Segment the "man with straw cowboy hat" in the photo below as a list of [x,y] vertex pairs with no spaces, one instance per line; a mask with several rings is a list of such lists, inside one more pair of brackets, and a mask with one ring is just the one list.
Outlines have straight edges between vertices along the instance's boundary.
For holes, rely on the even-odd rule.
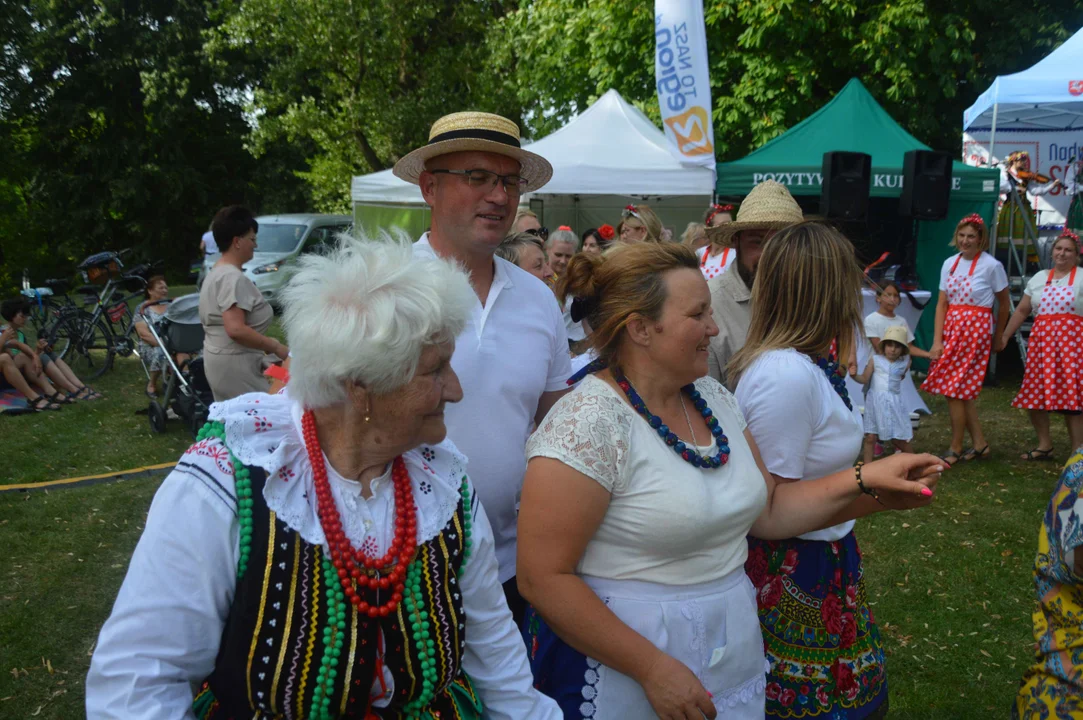
[[541,188],[552,176],[552,166],[544,158],[521,148],[518,125],[502,116],[478,112],[459,112],[440,118],[432,126],[428,143],[398,160],[393,171],[397,177],[418,185],[431,211],[431,229],[415,243],[415,254],[432,254],[458,262],[468,273],[478,299],[466,327],[457,340],[451,364],[462,384],[464,400],[445,408],[448,436],[469,459],[469,474],[493,526],[502,585],[517,623],[526,609],[515,583],[516,523],[518,501],[525,470],[525,440],[534,426],[566,391],[571,370],[564,320],[551,291],[541,280],[493,254],[513,223],[521,195]]
[[727,380],[726,367],[730,359],[745,343],[751,317],[750,298],[763,243],[778,230],[801,222],[804,218],[801,209],[784,185],[772,180],[767,180],[755,186],[741,204],[734,222],[706,229],[710,243],[730,244],[736,249],[736,259],[725,272],[709,281],[713,316],[720,333],[710,340],[708,351],[708,374],[725,385]]

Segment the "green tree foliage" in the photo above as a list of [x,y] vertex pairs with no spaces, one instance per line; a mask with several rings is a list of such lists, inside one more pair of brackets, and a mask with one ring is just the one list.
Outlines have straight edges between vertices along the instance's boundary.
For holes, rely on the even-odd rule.
[[[1030,66],[1083,24],[1083,4],[1077,0],[1057,0],[1023,6],[982,0],[862,2],[858,0],[704,0],[717,149],[721,160],[740,157],[803,119],[837,92],[851,77],[858,76],[891,114],[916,136],[938,149],[958,149],[962,112],[995,76]],[[629,0],[534,0],[505,18],[493,39],[494,51],[535,133],[544,135],[612,86],[658,121],[654,84],[653,4]]]
[[299,175],[308,183],[317,210],[342,211],[348,209],[350,177],[386,168],[411,149],[427,141],[430,125],[435,118],[454,110],[479,109],[517,117],[517,109],[509,93],[493,81],[485,38],[488,26],[505,12],[507,3],[497,0],[305,0],[241,0],[208,45],[216,56],[241,51],[262,70],[251,76],[252,108],[259,116],[251,141],[257,156],[279,143],[309,143],[313,149]]
[[[175,273],[195,258],[199,237],[216,207],[242,201],[258,212],[347,209],[350,176],[390,167],[403,153],[425,142],[433,119],[464,108],[497,112],[520,121],[529,137],[542,137],[613,87],[658,121],[654,84],[654,3],[637,0],[95,0],[12,0],[0,4],[0,286],[10,288],[23,267],[32,267],[35,279],[63,270],[91,251],[136,245],[145,258],[164,259]],[[1083,0],[1050,0],[1030,5],[978,0],[822,0],[704,0],[718,157],[735,159],[785,130],[822,105],[853,76],[858,76],[898,121],[933,148],[957,149],[961,113],[996,75],[1025,69],[1083,24]]]
[[[42,0],[31,3],[7,3],[3,12],[5,63],[0,72],[4,98],[0,111],[7,151],[0,182],[0,209],[12,211],[0,227],[0,238],[6,275],[0,282],[8,286],[23,266],[34,267],[34,278],[68,269],[86,254],[109,248],[136,247],[144,258],[164,260],[171,269],[179,270],[197,255],[199,238],[216,208],[232,202],[259,204],[260,194],[249,180],[259,172],[244,143],[249,130],[241,104],[202,50],[214,7],[199,0]],[[277,179],[279,197],[289,198],[289,172]]]

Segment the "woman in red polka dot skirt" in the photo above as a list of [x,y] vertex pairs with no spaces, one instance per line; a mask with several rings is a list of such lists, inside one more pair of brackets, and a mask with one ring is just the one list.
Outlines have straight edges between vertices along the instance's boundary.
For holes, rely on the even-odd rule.
[[[975,213],[964,218],[957,224],[952,244],[961,251],[945,261],[942,268],[935,322],[934,341],[930,351],[932,363],[922,389],[928,392],[945,396],[948,402],[952,437],[949,450],[942,458],[949,464],[988,457],[991,452],[982,432],[975,401],[982,387],[991,351],[1003,349],[1003,332],[1009,315],[1008,281],[1003,265],[987,252],[988,238],[985,222]],[[994,332],[991,308],[995,298],[999,309]],[[968,431],[973,446],[963,452],[964,435]]]
[[1079,237],[1066,229],[1055,242],[1052,253],[1054,268],[1039,272],[1029,282],[1020,303],[1005,329],[1003,339],[1005,344],[1033,311],[1035,319],[1028,339],[1024,379],[1019,393],[1012,402],[1012,407],[1028,409],[1038,437],[1037,447],[1022,455],[1022,460],[1054,460],[1049,411],[1064,413],[1072,450],[1083,443],[1083,327],[1083,273],[1077,273],[1080,255]]

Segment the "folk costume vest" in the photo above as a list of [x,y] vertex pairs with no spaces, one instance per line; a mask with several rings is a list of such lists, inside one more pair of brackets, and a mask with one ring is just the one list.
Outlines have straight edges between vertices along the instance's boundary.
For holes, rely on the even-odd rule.
[[[241,517],[241,559],[235,595],[213,672],[192,704],[200,720],[243,720],[350,718],[432,718],[472,720],[481,717],[482,705],[461,665],[465,644],[465,619],[458,579],[470,555],[470,521],[478,500],[464,496],[443,531],[420,545],[408,571],[405,596],[392,615],[374,618],[360,616],[344,595],[335,570],[321,546],[307,542],[273,513],[263,500],[264,470],[236,464],[238,512]],[[386,707],[372,707],[376,685],[390,701]]]

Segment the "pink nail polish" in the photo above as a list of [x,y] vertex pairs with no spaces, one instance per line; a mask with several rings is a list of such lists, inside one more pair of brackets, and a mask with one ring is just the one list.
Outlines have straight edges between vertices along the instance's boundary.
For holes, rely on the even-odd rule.
[[926,497],[929,497],[933,495],[933,491],[929,488],[924,486],[921,490],[921,494]]
[[707,691],[707,694],[709,698],[713,699],[713,694],[709,691]]

